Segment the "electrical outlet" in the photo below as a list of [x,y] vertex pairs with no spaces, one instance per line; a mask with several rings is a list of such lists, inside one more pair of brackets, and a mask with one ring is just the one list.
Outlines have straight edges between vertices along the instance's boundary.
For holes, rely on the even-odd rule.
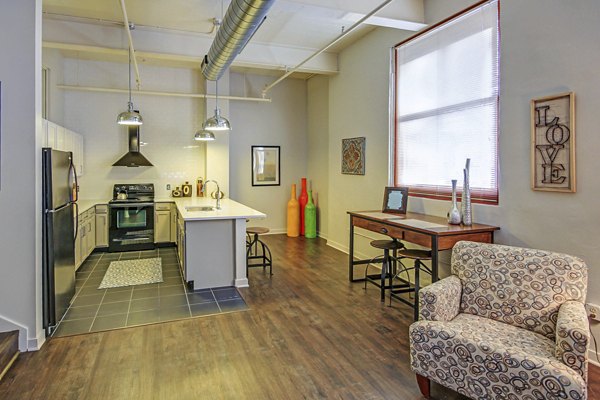
[[588,316],[592,319],[597,320],[595,321],[600,321],[600,306],[595,304],[588,303],[585,305]]
[[171,185],[169,184],[166,185],[166,190],[171,190]]

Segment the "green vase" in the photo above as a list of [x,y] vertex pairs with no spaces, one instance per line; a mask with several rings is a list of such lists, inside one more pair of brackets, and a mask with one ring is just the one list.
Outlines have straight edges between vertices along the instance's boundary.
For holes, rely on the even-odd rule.
[[316,233],[316,207],[313,201],[312,194],[312,190],[308,190],[308,201],[305,207],[305,238],[316,238],[317,234]]

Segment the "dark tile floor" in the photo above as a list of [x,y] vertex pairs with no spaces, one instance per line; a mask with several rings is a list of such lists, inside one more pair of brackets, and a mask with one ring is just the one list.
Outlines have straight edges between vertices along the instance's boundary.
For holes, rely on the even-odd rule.
[[[93,253],[78,270],[76,274],[76,294],[69,308],[53,334],[54,337],[93,332],[214,314],[225,312],[246,310],[247,306],[235,287],[205,289],[192,292],[187,292],[178,264],[175,248],[160,248],[156,250],[114,253]],[[158,257],[162,259],[163,282],[159,283],[107,289],[98,289],[111,261]]]

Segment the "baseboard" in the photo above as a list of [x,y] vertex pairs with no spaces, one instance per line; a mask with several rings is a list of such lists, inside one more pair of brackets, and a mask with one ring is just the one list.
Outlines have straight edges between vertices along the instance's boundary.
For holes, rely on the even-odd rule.
[[285,228],[269,228],[269,232],[264,235],[268,235],[281,234],[285,234],[287,233],[287,229]]
[[[4,316],[0,316],[0,332],[4,332],[18,330],[19,332],[19,351],[24,352],[29,349],[28,336],[28,329],[16,322]],[[31,339],[34,340],[37,342],[37,339]]]

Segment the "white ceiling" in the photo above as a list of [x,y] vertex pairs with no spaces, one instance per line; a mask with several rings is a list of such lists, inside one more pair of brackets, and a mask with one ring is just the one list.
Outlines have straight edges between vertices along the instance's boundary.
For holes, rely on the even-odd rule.
[[[251,41],[255,42],[297,48],[319,49],[328,43],[355,22],[360,16],[368,13],[384,0],[277,0],[270,9],[267,19]],[[188,31],[201,34],[213,34],[213,18],[220,18],[231,2],[227,0],[125,0],[129,20],[139,27],[150,27],[181,31]],[[43,0],[43,10],[46,18],[78,17],[81,21],[104,24],[124,21],[119,0]],[[395,0],[376,15],[393,20],[423,23],[423,0]],[[350,39],[343,42],[333,50],[336,51],[370,31],[373,27],[365,24]]]

